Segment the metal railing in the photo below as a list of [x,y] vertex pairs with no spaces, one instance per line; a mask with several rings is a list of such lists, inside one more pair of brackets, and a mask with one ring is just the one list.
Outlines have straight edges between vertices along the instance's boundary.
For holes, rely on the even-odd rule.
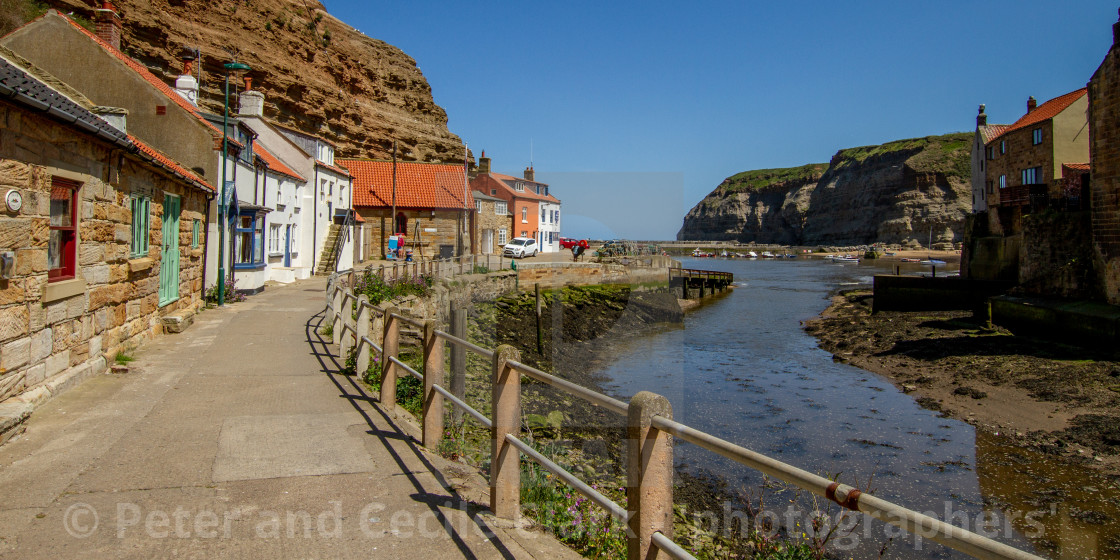
[[[345,357],[356,344],[358,372],[368,369],[370,350],[380,351],[382,368],[380,403],[388,412],[396,413],[396,382],[401,370],[423,381],[422,446],[436,450],[443,435],[444,398],[491,431],[490,508],[497,517],[517,520],[520,515],[521,456],[540,465],[626,526],[629,559],[661,558],[694,559],[690,554],[673,541],[673,438],[685,441],[841,505],[977,558],[1042,560],[1037,556],[876,497],[761,454],[673,420],[672,407],[666,397],[642,390],[627,403],[575,384],[520,362],[520,351],[506,344],[490,350],[438,329],[434,320],[420,321],[406,317],[396,307],[378,308],[350,290],[352,270],[333,275],[328,283],[328,318],[333,326],[333,340]],[[622,507],[521,440],[521,376],[547,385],[627,418],[626,507]],[[453,344],[492,361],[492,415],[491,419],[444,388],[444,343]],[[398,357],[401,322],[422,329],[423,365],[421,372],[402,362]],[[369,338],[374,319],[381,319],[381,346]],[[346,303],[356,300],[357,318]]]
[[362,270],[368,270],[378,275],[385,281],[403,278],[413,278],[421,276],[429,276],[434,278],[447,279],[462,275],[478,273],[486,271],[491,272],[509,269],[513,259],[502,257],[496,254],[479,254],[477,255],[466,255],[441,259],[432,259],[418,258],[412,261],[398,260],[379,261],[366,265]]

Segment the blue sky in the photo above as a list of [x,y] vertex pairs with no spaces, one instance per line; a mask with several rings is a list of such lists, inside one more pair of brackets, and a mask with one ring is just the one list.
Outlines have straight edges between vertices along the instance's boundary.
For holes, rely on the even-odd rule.
[[1084,86],[1110,46],[1118,4],[1101,0],[962,2],[655,2],[382,2],[328,0],[329,12],[370,36],[394,44],[413,57],[431,85],[435,101],[449,113],[449,130],[463,137],[477,157],[484,148],[496,171],[519,175],[532,157],[539,179],[548,180],[563,203],[565,235],[665,240],[675,236],[684,214],[727,176],[745,170],[826,162],[841,148],[972,129],[978,103],[986,103],[990,122],[1010,123],[1023,114],[1028,95],[1042,101]]

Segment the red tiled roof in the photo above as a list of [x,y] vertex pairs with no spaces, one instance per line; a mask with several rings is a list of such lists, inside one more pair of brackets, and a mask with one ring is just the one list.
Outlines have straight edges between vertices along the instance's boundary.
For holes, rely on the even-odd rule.
[[1087,88],[1080,89],[1049,100],[1034,109],[1009,126],[1002,134],[1030,126],[1052,118],[1064,110],[1087,93]]
[[996,125],[987,125],[979,127],[979,129],[983,143],[986,144],[997,137],[1003,134],[1011,125],[994,124]]
[[[397,162],[397,173],[396,206],[404,208],[424,208],[457,209],[472,208],[474,199],[467,199],[464,190],[466,177],[463,165],[408,162]],[[348,168],[354,180],[353,205],[357,207],[388,207],[392,205],[393,163],[388,161],[341,159],[336,161]]]
[[1063,177],[1065,176],[1065,172],[1067,169],[1073,172],[1081,173],[1090,171],[1090,163],[1063,163],[1062,166],[1063,173]]
[[269,169],[277,173],[288,176],[302,182],[306,182],[306,179],[290,168],[265,149],[258,143],[254,143],[254,152],[266,163]]
[[[199,109],[173,90],[168,84],[151,73],[146,67],[112,46],[93,33],[65,15],[60,14],[68,22],[78,30],[96,42],[107,51],[115,56],[152,85],[158,89],[175,103],[185,110],[197,117],[201,122],[220,135],[221,130],[201,116]],[[232,137],[229,142],[236,142]]]
[[211,185],[194,173],[152,147],[146,144],[131,134],[127,136],[139,149],[164,167],[194,183],[203,188],[212,192],[216,192],[215,187]]
[[513,186],[516,182],[520,182],[532,184],[538,184],[543,186],[547,186],[547,184],[502,174],[492,172],[488,174],[506,187],[515,197],[536,200],[540,200],[559,203],[558,199],[551,195],[539,195],[529,190],[517,191]]

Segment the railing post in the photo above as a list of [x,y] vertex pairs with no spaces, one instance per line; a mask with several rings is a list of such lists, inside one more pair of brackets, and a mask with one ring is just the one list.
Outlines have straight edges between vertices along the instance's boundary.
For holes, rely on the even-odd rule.
[[358,348],[356,363],[356,373],[359,378],[364,378],[365,374],[369,367],[371,348],[369,345],[362,342],[362,337],[369,337],[371,324],[370,319],[370,309],[367,305],[369,302],[368,296],[363,294],[358,299],[358,310],[355,342]]
[[332,319],[332,343],[338,345],[341,340],[341,332],[342,328],[341,317],[342,307],[344,299],[344,294],[340,281],[336,285],[336,290],[334,295]]
[[653,415],[661,416],[672,420],[672,406],[665,397],[648,391],[641,391],[632,398],[628,406],[627,449],[627,497],[628,521],[627,544],[629,560],[644,560],[667,559],[668,555],[660,551],[652,542],[653,533],[659,532],[671,539],[673,535],[673,443],[671,435],[651,426]]
[[507,434],[518,435],[520,426],[520,372],[509,366],[508,361],[520,361],[520,352],[510,345],[501,345],[495,350],[493,365],[492,396],[491,461],[490,486],[490,508],[498,518],[519,520],[520,477],[519,460],[519,451],[505,440]]
[[[349,329],[344,329],[345,332],[340,332],[339,353],[339,357],[344,360],[348,357],[350,349],[354,347],[355,342],[351,342],[351,335],[354,333]],[[342,317],[342,325],[345,327],[354,327],[354,316],[350,308],[347,308],[345,302],[341,311]]]
[[442,437],[444,414],[444,407],[443,396],[434,389],[434,385],[444,386],[444,341],[436,335],[436,320],[426,320],[423,327],[424,347],[423,391],[424,397],[422,415],[422,445],[431,450],[436,450]]
[[396,307],[390,307],[385,310],[384,321],[384,332],[382,348],[383,350],[381,363],[382,371],[381,385],[379,398],[383,408],[388,412],[394,412],[396,407],[397,366],[389,359],[398,357],[399,339],[399,320],[393,316],[401,311]]

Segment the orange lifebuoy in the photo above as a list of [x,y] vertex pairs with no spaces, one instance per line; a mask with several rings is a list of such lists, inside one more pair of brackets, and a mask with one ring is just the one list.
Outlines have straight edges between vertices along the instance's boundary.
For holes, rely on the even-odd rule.
[[579,241],[579,246],[585,249],[589,247],[588,240],[584,239]]

